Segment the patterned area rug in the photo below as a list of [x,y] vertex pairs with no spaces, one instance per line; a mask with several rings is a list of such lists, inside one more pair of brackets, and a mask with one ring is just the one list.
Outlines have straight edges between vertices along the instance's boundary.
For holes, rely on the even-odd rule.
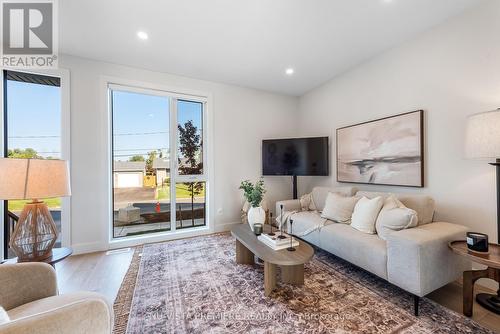
[[265,297],[263,289],[263,267],[235,264],[235,239],[226,234],[208,236],[149,245],[137,249],[115,303],[115,333],[440,333],[493,333],[471,320],[425,298],[421,300],[421,316],[413,316],[413,300],[408,293],[324,251],[317,250],[315,256],[305,267],[305,285],[301,287],[280,283],[270,297]]

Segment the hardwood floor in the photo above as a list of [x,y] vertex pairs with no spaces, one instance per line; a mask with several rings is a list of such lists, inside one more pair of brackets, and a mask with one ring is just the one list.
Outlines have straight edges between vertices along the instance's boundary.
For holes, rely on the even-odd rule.
[[129,267],[134,250],[131,248],[116,251],[106,252],[101,252],[72,256],[61,262],[56,265],[59,289],[60,293],[65,293],[78,291],[82,290],[99,292],[106,296],[108,300],[112,303],[114,302],[122,281]]
[[[107,252],[101,252],[72,256],[56,265],[60,293],[65,293],[83,290],[99,292],[106,296],[112,304],[119,289],[124,276],[129,266],[133,253],[133,248]],[[455,311],[461,313],[462,311],[462,287],[460,283],[455,282],[435,291],[427,296],[438,303]],[[482,325],[492,330],[500,333],[500,315],[497,315],[483,308],[474,301],[473,317],[472,318]],[[474,292],[478,292],[481,289],[476,287]],[[482,288],[480,292],[485,292]]]

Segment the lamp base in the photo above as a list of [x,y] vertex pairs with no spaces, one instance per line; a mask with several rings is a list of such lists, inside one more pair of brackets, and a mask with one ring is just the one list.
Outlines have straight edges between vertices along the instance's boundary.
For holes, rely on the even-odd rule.
[[[500,295],[496,295],[484,293],[481,293],[476,295],[476,301],[481,305],[487,309],[497,314],[500,314]],[[500,294],[500,289],[499,292]]]
[[35,200],[25,205],[10,239],[10,246],[18,258],[18,262],[40,261],[52,256],[52,249],[57,239],[58,231],[46,204],[40,201]]

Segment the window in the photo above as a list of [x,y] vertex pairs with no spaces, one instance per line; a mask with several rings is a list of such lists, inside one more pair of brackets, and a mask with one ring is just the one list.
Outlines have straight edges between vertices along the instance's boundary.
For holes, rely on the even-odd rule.
[[[23,72],[3,71],[4,84],[4,130],[3,134],[4,152],[4,157],[17,158],[56,159],[62,159],[62,134],[61,89],[60,78]],[[10,258],[15,256],[8,246],[10,236],[21,211],[27,200],[10,200],[4,202],[4,257]],[[59,235],[55,247],[61,247],[62,229],[62,215],[63,207],[61,198],[48,198],[43,200],[47,204],[58,229]]]
[[112,123],[112,221],[113,238],[121,238],[161,232],[166,233],[182,229],[206,226],[206,188],[207,184],[205,163],[204,130],[205,100],[180,99],[177,95],[159,91],[147,90],[115,85],[110,85],[109,94]]

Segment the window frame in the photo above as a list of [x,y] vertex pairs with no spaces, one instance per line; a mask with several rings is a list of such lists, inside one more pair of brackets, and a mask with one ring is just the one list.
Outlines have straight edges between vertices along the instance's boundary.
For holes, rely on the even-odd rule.
[[[56,77],[60,79],[61,109],[61,159],[67,160],[71,172],[71,127],[70,80],[70,71],[63,68],[52,70],[40,70],[8,69],[2,68],[0,71],[0,103],[2,110],[0,117],[0,154],[3,158],[7,151],[7,142],[5,138],[8,126],[6,121],[7,109],[7,102],[4,96],[7,92],[5,71],[10,71],[45,76]],[[72,242],[71,237],[71,196],[61,198],[61,247],[70,247]],[[6,255],[5,252],[6,246],[4,241],[5,233],[5,227],[0,229],[0,258],[4,259]],[[0,202],[0,211],[2,218],[2,222],[5,223],[5,216],[6,212],[3,199]]]
[[[211,94],[189,91],[156,85],[150,83],[138,82],[115,78],[103,77],[102,82],[105,90],[107,115],[108,149],[107,155],[108,163],[108,191],[109,196],[108,217],[108,243],[111,249],[142,243],[146,240],[153,242],[157,240],[161,241],[174,239],[182,237],[206,234],[214,231],[212,203],[211,185],[213,182],[211,178],[211,168],[208,156],[212,154],[210,133],[206,130],[212,128],[209,124],[210,115]],[[205,225],[189,228],[176,229],[176,224],[172,223],[169,231],[144,234],[140,236],[124,237],[114,237],[113,210],[114,203],[113,188],[113,115],[112,94],[114,90],[169,98],[170,116],[170,128],[174,123],[176,131],[169,131],[169,157],[171,176],[171,184],[175,185],[170,187],[170,206],[176,208],[175,183],[205,181],[205,200],[206,206]],[[197,175],[179,175],[178,171],[177,104],[177,100],[182,100],[202,103],[203,107],[202,123],[203,127],[203,174]],[[171,222],[175,222],[175,210],[171,210]]]

